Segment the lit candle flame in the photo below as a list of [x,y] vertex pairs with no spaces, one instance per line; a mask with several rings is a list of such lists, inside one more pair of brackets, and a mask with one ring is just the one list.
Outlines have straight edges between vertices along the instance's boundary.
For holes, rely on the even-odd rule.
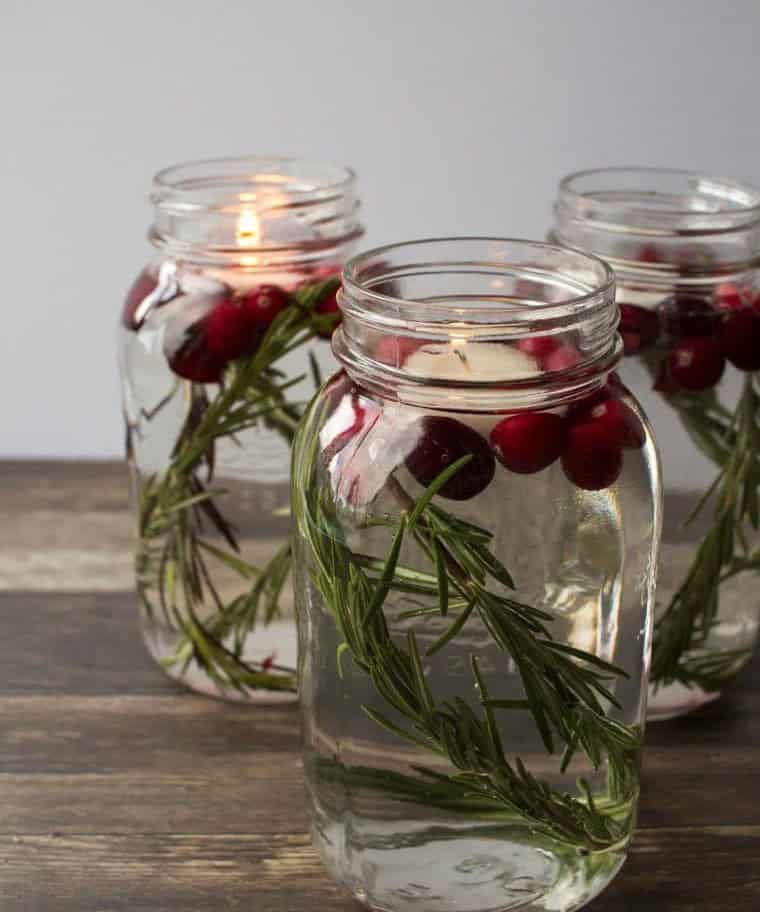
[[236,230],[236,242],[239,247],[254,247],[258,245],[259,241],[260,228],[259,217],[253,209],[242,209],[238,219]]
[[[260,242],[260,219],[254,207],[246,207],[242,208],[237,220],[236,231],[236,245],[241,248],[256,248]],[[243,255],[240,259],[242,265],[252,267],[257,266],[257,257],[250,255]],[[256,193],[244,193],[240,195],[240,203],[254,203],[256,199]]]

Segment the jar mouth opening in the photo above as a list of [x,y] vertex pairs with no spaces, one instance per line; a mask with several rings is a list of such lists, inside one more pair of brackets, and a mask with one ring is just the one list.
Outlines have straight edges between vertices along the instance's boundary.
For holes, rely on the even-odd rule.
[[623,166],[579,171],[566,176],[560,183],[559,205],[576,218],[610,232],[647,232],[654,234],[710,233],[736,229],[760,221],[760,189],[742,181],[686,170],[651,167]]
[[245,258],[251,264],[257,252],[286,261],[296,256],[319,257],[350,243],[364,233],[358,218],[360,204],[356,194],[354,173],[350,168],[329,163],[293,158],[251,155],[242,157],[212,159],[175,165],[155,174],[151,196],[156,211],[149,239],[158,247],[171,247],[176,255],[194,259],[215,258],[235,264]]
[[345,265],[340,300],[342,309],[376,325],[403,328],[414,322],[415,326],[483,331],[490,333],[527,331],[573,324],[601,307],[608,307],[614,298],[614,272],[604,261],[595,256],[573,248],[518,239],[487,237],[451,237],[410,241],[377,248],[355,256]]
[[291,200],[305,200],[331,193],[345,192],[355,182],[355,173],[351,168],[326,162],[279,156],[248,155],[239,157],[217,158],[182,163],[170,166],[156,173],[153,179],[153,200],[157,205],[193,207],[207,211],[236,205],[241,209],[261,198],[283,196]]

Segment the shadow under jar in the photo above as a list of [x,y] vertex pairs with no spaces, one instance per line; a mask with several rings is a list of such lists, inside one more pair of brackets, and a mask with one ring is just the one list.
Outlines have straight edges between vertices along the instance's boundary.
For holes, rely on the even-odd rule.
[[343,369],[324,386],[305,416],[294,447],[293,488],[300,687],[307,784],[314,840],[331,874],[368,907],[389,912],[568,910],[581,908],[613,878],[625,857],[635,818],[660,514],[657,455],[639,406],[612,373],[621,352],[612,272],[598,259],[547,245],[512,240],[454,239],[402,244],[356,257],[347,266],[339,299],[344,319],[332,342]]
[[295,699],[296,632],[290,593],[289,496],[290,445],[304,406],[321,382],[321,368],[335,369],[327,341],[339,319],[336,298],[341,266],[360,233],[353,173],[332,165],[285,159],[244,158],[208,161],[173,167],[156,175],[152,196],[156,214],[149,236],[158,253],[130,288],[121,316],[120,355],[127,440],[137,532],[135,566],[142,631],[150,653],[171,676],[196,691],[235,699],[268,702]]
[[682,715],[716,698],[749,659],[757,638],[760,601],[757,573],[760,568],[759,504],[760,500],[760,291],[757,280],[760,251],[760,191],[739,182],[682,171],[624,168],[572,174],[561,183],[552,239],[602,256],[615,270],[625,357],[619,373],[640,398],[655,427],[663,455],[665,490],[664,532],[658,584],[648,717],[658,719]]

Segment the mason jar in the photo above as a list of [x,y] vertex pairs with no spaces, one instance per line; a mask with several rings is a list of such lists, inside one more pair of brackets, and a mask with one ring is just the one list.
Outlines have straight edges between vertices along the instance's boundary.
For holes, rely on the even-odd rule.
[[612,271],[600,260],[578,252],[527,241],[467,238],[404,243],[357,256],[345,268],[339,302],[344,317],[332,344],[342,369],[327,382],[311,405],[296,438],[292,474],[300,689],[306,777],[313,839],[328,870],[362,903],[385,912],[483,912],[497,909],[568,910],[582,907],[614,877],[625,857],[636,814],[660,516],[658,462],[648,425],[638,404],[613,372],[622,351]]
[[289,500],[290,445],[304,405],[321,382],[321,371],[334,369],[328,341],[339,318],[336,300],[341,265],[362,232],[352,171],[334,165],[295,160],[252,157],[185,164],[158,173],[153,184],[154,219],[149,236],[156,253],[129,290],[122,312],[119,338],[127,453],[131,474],[136,533],[135,571],[141,628],[149,652],[168,674],[192,689],[217,696],[264,702],[295,699],[296,636],[290,587]]
[[667,718],[689,712],[717,697],[750,658],[757,637],[760,606],[760,538],[758,531],[760,480],[760,303],[757,272],[760,261],[760,191],[741,182],[689,172],[640,168],[626,168],[584,172],[567,177],[560,185],[553,239],[601,255],[615,269],[625,358],[619,371],[652,418],[663,455],[665,487],[664,535],[658,583],[649,718]]

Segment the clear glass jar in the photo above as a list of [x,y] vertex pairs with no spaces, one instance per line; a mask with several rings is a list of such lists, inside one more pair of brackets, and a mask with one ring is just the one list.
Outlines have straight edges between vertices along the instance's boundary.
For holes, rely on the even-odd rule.
[[299,685],[313,838],[329,871],[363,903],[386,912],[478,912],[509,909],[567,910],[580,908],[612,879],[625,857],[638,802],[638,760],[644,711],[660,515],[658,461],[646,422],[636,402],[612,373],[621,353],[612,272],[598,259],[549,245],[511,240],[455,239],[403,244],[353,258],[343,273],[342,323],[332,342],[343,369],[324,386],[304,418],[294,446],[293,491],[296,605],[299,624]]
[[335,369],[327,342],[339,318],[336,301],[341,266],[361,232],[353,172],[333,165],[286,159],[244,158],[200,162],[173,167],[156,175],[152,196],[156,212],[149,237],[157,253],[131,287],[122,311],[119,343],[128,452],[136,517],[136,578],[142,630],[149,652],[171,676],[193,689],[217,696],[265,702],[295,699],[296,632],[290,591],[289,496],[290,445],[302,410],[321,381],[321,369]]
[[667,718],[688,712],[717,697],[750,657],[757,636],[760,602],[757,572],[760,567],[758,520],[760,429],[760,309],[758,274],[760,251],[760,190],[735,181],[682,171],[624,168],[584,172],[567,177],[560,185],[552,239],[600,255],[615,269],[625,354],[619,373],[641,400],[654,425],[663,455],[665,490],[665,520],[657,595],[649,718]]

